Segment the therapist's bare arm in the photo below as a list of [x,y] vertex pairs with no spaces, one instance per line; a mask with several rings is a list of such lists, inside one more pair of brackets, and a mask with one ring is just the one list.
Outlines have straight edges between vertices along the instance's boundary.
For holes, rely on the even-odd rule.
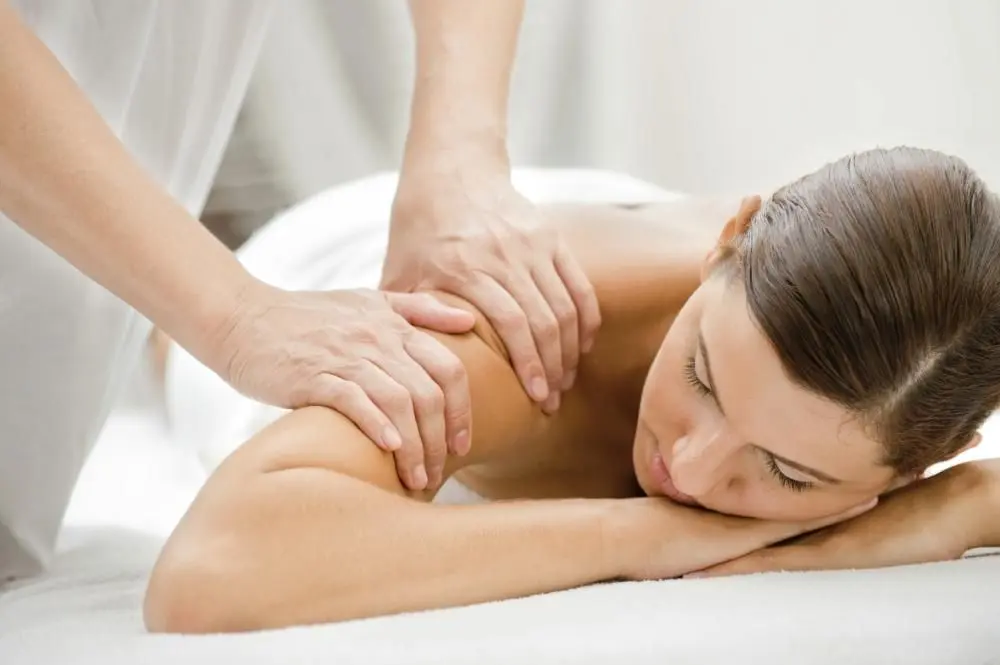
[[551,412],[559,408],[561,393],[573,387],[580,358],[591,346],[601,321],[594,289],[557,233],[545,228],[540,210],[513,188],[507,142],[508,96],[524,4],[523,0],[409,0],[416,37],[416,72],[409,130],[393,213],[382,287],[402,291],[436,289],[460,295],[486,314],[507,346],[518,377],[527,393]]
[[59,62],[4,0],[0,4],[0,210],[83,272],[134,307],[240,391],[263,402],[290,407],[325,405],[344,413],[382,447],[398,451],[401,470],[410,486],[427,486],[426,467],[437,468],[448,450],[464,452],[471,426],[464,370],[456,357],[406,321],[444,332],[468,331],[472,318],[414,294],[389,295],[361,289],[313,293],[283,291],[252,278],[234,256],[137,164]]
[[507,167],[506,131],[509,84],[523,11],[523,0],[483,0],[471,3],[460,0],[410,0],[409,4],[417,42],[416,72],[409,134],[407,140],[407,159],[420,159],[440,154],[445,158],[453,151],[475,150],[484,153],[480,156]]
[[[23,24],[13,8],[0,0],[0,155],[0,209],[22,227],[107,288],[134,305],[185,345],[194,346],[201,337],[199,327],[216,325],[232,313],[236,295],[251,281],[237,260],[135,163],[90,103],[45,45]],[[183,312],[174,305],[184,301]]]

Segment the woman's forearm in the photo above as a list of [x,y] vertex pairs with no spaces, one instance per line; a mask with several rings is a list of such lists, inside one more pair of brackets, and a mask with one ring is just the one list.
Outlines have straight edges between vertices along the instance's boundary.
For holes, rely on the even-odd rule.
[[89,276],[132,305],[197,354],[199,337],[230,314],[238,294],[252,280],[234,257],[136,164],[65,70],[6,2],[0,1],[0,132],[0,209],[26,231],[41,240]]
[[621,502],[588,500],[536,501],[467,506],[432,506],[383,491],[365,482],[327,470],[300,468],[264,473],[250,480],[228,511],[211,511],[224,518],[213,524],[182,524],[180,529],[194,529],[183,536],[193,549],[188,552],[166,550],[153,575],[146,601],[147,623],[150,630],[172,632],[228,632],[327,622],[476,603],[569,588],[616,577],[622,573],[605,548],[605,533],[612,511],[620,510]]

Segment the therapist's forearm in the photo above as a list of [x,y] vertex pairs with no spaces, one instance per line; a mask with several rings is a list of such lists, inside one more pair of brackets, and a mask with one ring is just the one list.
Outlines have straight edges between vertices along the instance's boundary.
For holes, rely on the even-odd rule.
[[417,64],[409,133],[407,138],[404,169],[433,157],[460,158],[466,153],[474,153],[474,158],[489,161],[502,168],[508,167],[506,143],[508,102],[511,74],[523,12],[523,0],[409,0],[417,45]]
[[195,354],[214,327],[222,326],[238,300],[238,294],[253,282],[231,252],[148,176],[133,160],[65,70],[6,2],[0,4],[0,209],[26,231],[45,243],[82,271],[139,310]]

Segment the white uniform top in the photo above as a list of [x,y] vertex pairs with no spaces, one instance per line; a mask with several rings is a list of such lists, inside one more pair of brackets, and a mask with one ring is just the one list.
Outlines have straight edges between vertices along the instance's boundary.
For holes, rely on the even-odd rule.
[[[148,324],[134,311],[0,215],[0,580],[39,572],[49,561],[67,503],[81,468],[128,373],[141,351]],[[246,90],[270,14],[271,0],[12,0],[15,9],[51,49],[137,160],[193,214],[200,214]]]

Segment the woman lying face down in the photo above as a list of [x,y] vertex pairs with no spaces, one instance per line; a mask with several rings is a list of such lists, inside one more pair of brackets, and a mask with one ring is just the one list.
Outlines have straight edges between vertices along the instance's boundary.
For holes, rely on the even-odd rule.
[[[438,338],[461,357],[469,375],[474,425],[471,450],[428,475],[460,483],[493,502],[462,506],[433,504],[435,491],[407,492],[392,460],[340,414],[320,408],[298,409],[259,433],[230,456],[209,480],[161,552],[147,591],[145,613],[149,630],[176,632],[237,631],[340,620],[507,598],[607,580],[669,578],[752,559],[761,549],[822,528],[790,548],[835,546],[827,567],[872,567],[956,557],[973,547],[1000,545],[998,472],[994,462],[964,463],[926,480],[923,471],[977,443],[979,428],[1000,397],[1000,204],[963,162],[928,150],[876,150],[843,159],[778,191],[766,201],[658,204],[638,207],[564,206],[549,208],[549,218],[585,267],[599,297],[604,322],[596,344],[577,369],[577,380],[554,415],[545,415],[524,395],[501,344],[482,316],[473,333]],[[436,294],[449,303],[470,307],[447,294]]]

